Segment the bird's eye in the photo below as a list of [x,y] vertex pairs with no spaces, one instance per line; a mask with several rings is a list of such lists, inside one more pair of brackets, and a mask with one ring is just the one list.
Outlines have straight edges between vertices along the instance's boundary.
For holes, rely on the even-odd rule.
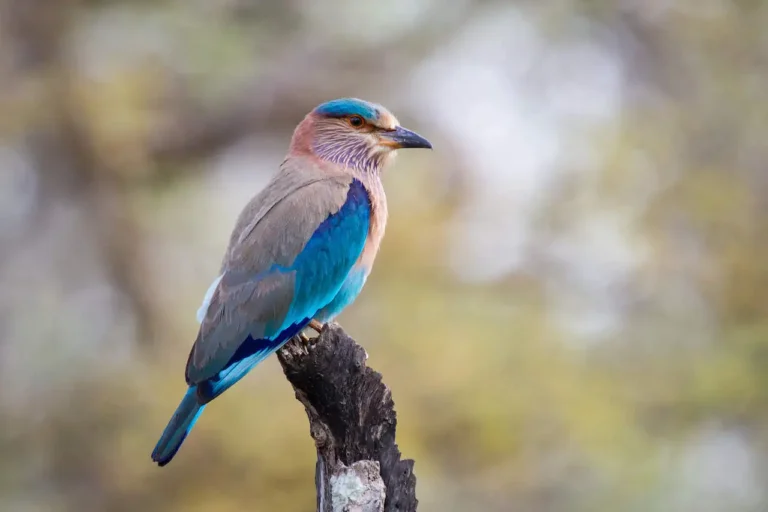
[[364,121],[361,116],[354,115],[349,118],[349,122],[351,126],[358,128],[364,125]]

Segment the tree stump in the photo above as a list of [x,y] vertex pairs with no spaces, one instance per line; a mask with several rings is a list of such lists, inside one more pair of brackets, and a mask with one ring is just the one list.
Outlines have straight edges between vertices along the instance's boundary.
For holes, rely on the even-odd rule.
[[367,353],[337,325],[328,324],[318,337],[307,343],[297,337],[288,342],[277,354],[284,373],[294,388],[296,397],[304,406],[310,423],[310,433],[315,442],[317,453],[316,474],[317,512],[416,512],[418,502],[415,496],[416,477],[413,472],[414,460],[401,460],[401,454],[395,442],[396,415],[390,391],[382,381],[382,376],[366,366]]

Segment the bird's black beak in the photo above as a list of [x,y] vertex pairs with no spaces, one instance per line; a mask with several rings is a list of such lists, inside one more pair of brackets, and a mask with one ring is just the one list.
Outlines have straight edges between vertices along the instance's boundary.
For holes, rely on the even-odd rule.
[[382,133],[383,143],[395,149],[408,148],[423,148],[432,149],[432,145],[428,140],[416,133],[399,126],[394,130]]

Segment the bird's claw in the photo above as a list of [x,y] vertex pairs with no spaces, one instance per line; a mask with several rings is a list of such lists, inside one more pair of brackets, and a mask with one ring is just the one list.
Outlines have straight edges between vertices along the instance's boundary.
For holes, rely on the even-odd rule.
[[322,330],[325,326],[326,325],[314,319],[313,319],[309,322],[308,326],[319,334],[320,334]]
[[[308,327],[314,330],[319,334],[320,334],[325,325],[316,320],[312,319],[307,326]],[[303,332],[301,332],[297,335],[299,340],[305,344],[309,344],[312,343],[312,339]]]

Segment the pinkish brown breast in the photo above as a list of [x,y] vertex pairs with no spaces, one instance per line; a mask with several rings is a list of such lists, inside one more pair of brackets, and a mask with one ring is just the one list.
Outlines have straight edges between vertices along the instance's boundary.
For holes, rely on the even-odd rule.
[[357,267],[361,267],[365,269],[367,275],[370,271],[379,249],[385,230],[388,214],[386,198],[383,186],[380,179],[377,175],[366,174],[359,177],[368,192],[372,207],[371,212],[369,231],[363,250],[356,264]]

